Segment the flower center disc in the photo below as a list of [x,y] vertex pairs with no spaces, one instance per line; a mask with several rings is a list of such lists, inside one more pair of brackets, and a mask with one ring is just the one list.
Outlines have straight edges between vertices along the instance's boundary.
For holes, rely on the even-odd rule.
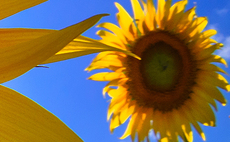
[[196,72],[196,63],[193,59],[190,51],[184,43],[178,38],[176,36],[164,31],[152,31],[138,39],[134,45],[131,50],[134,54],[138,55],[143,60],[138,60],[132,57],[127,57],[127,75],[129,79],[127,83],[132,97],[140,106],[148,107],[165,112],[170,111],[175,108],[176,109],[183,105],[186,100],[190,98],[190,94],[192,93],[192,88],[195,82]]
[[169,45],[161,41],[154,44],[150,44],[147,48],[143,53],[142,55],[141,66],[141,72],[145,83],[151,90],[160,91],[165,91],[172,90],[175,86],[178,81],[179,76],[182,68],[182,61],[180,56],[177,50],[174,49]]

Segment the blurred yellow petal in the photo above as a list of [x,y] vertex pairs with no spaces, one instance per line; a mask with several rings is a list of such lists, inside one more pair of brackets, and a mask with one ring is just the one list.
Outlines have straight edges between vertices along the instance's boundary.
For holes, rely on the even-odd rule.
[[5,29],[0,29],[0,47],[2,48],[11,46],[24,42],[40,37],[50,33],[55,32],[55,30],[41,29],[34,29],[16,28],[11,28],[7,29],[7,28]]
[[144,13],[139,2],[137,1],[139,0],[131,0],[131,3],[133,8],[134,18],[139,20],[143,18],[144,18]]
[[[98,30],[96,34],[100,36],[102,38],[101,41],[103,43],[110,43],[112,44],[107,44],[107,45],[116,47],[117,48],[123,49],[126,50],[126,45],[122,42],[124,41],[122,41],[118,38],[119,37],[110,32],[102,30]],[[112,43],[110,42],[113,41]]]
[[134,105],[128,105],[127,102],[125,107],[127,107],[125,109],[121,111],[120,118],[121,123],[123,124],[130,116],[134,111],[136,106]]
[[48,0],[1,0],[0,3],[1,7],[0,5],[0,20],[12,15],[28,8],[32,7]]
[[105,94],[109,91],[111,86],[117,86],[119,81],[120,80],[114,80],[110,82],[104,87],[103,92],[103,96],[105,96]]
[[1,129],[0,138],[1,141],[7,141],[30,142],[82,142],[82,140],[69,128],[59,119],[51,113],[46,110],[42,107],[28,98],[22,95],[15,91],[0,85],[0,121],[1,121],[0,125]]
[[125,35],[129,40],[133,40],[134,38],[135,37],[131,34],[130,33],[130,27],[133,23],[133,19],[129,14],[120,4],[115,2],[115,6],[116,6],[119,12],[118,12],[116,16],[117,16],[118,22],[121,28],[122,28]]
[[228,73],[224,71],[224,70],[220,68],[215,65],[211,64],[203,64],[205,65],[200,65],[200,69],[207,71],[214,71],[221,72],[227,75]]
[[182,0],[184,1],[179,1],[173,5],[170,9],[170,10],[167,23],[166,22],[167,28],[167,29],[172,30],[173,30],[173,27],[174,29],[182,17],[184,13],[185,6],[186,6],[188,1],[186,0]]
[[216,99],[218,101],[224,106],[226,105],[227,101],[224,97],[222,93],[221,94],[220,90],[215,87],[212,86],[214,85],[207,83],[209,82],[198,82],[199,87],[201,90],[202,91],[206,94],[207,94],[214,99]]
[[121,73],[113,72],[103,72],[95,74],[88,78],[88,79],[92,80],[103,81],[110,81],[118,79],[124,77],[124,75],[119,74]]
[[5,48],[0,48],[0,83],[2,83],[8,81],[17,77],[26,72],[35,66],[41,63],[60,50],[75,38],[81,34],[83,32],[92,26],[103,16],[105,16],[105,14],[100,14],[102,15],[97,15],[90,18],[84,21],[74,25],[66,28],[38,38],[25,42]]
[[[198,83],[201,79],[202,81],[214,86],[217,86],[229,92],[230,90],[230,86],[225,78],[221,75],[215,72],[211,71],[200,71],[200,73],[198,77],[197,76],[197,81]],[[204,75],[209,75],[208,77]]]
[[[133,133],[131,133],[133,128],[134,123],[137,118],[138,113],[136,112],[135,111],[132,115],[132,116],[127,127],[125,133],[119,138],[122,139],[123,139],[127,137]],[[132,137],[135,136],[135,132],[132,136]]]
[[203,31],[203,30],[206,26],[208,22],[207,18],[205,17],[199,17],[195,19],[191,24],[191,26],[190,26],[182,33],[181,33],[184,37],[184,39],[185,37],[188,42],[191,38],[192,37],[195,39],[198,37],[200,32]]
[[[120,60],[122,57],[121,55],[117,55],[117,53],[113,52],[102,52],[98,54],[97,58],[96,58],[92,61],[91,65],[86,68],[85,71],[89,71],[89,72],[95,69],[97,69],[108,68],[112,70],[112,69],[119,68],[122,66],[122,61]],[[122,54],[125,56],[127,55]],[[107,66],[108,65],[110,66]]]
[[206,63],[213,62],[221,63],[225,65],[227,67],[228,67],[227,62],[226,63],[225,58],[224,60],[221,56],[217,55],[209,55],[211,56],[201,61],[202,62]]
[[184,13],[183,14],[178,23],[176,26],[177,27],[174,27],[177,32],[183,32],[189,25],[192,21],[195,15],[196,15],[195,11],[195,7],[194,7],[190,9]]
[[207,102],[212,105],[215,109],[216,110],[217,110],[217,106],[215,101],[213,97],[212,99],[209,94],[206,94],[208,93],[201,88],[199,87],[201,86],[194,86],[193,91],[194,89],[194,94],[198,96],[199,97],[201,97],[199,98]]
[[159,28],[162,28],[162,24],[164,20],[163,21],[164,15],[164,10],[165,4],[165,0],[160,0],[162,1],[158,1],[157,17],[156,19],[157,23],[159,26]]
[[215,50],[220,49],[221,46],[222,48],[223,44],[219,43],[218,43],[214,45],[212,45],[209,47],[203,50],[197,54],[197,59],[200,60],[210,57],[210,56]]
[[121,52],[134,57],[138,59],[141,59],[136,55],[134,54],[129,51],[122,49],[121,49],[104,44],[96,40],[91,39],[86,37],[80,36],[79,37],[75,39],[64,48],[53,56],[48,59],[41,64],[45,64],[69,59],[77,57],[94,53],[105,51],[116,51]]
[[119,27],[114,24],[106,22],[107,23],[102,23],[97,26],[97,27],[101,27],[110,30],[108,31],[112,31],[117,37],[120,37],[118,38],[126,44],[127,44],[127,42],[124,34],[123,33],[123,32]]
[[[210,29],[203,32],[204,33],[199,33],[198,37],[197,35],[196,37],[189,46],[188,48],[193,49],[191,48],[196,48],[194,49],[192,50],[194,51],[200,51],[202,49],[202,45],[208,43],[209,45],[211,41],[212,42],[214,41],[210,40],[210,37],[215,35],[217,32],[217,31],[213,29]],[[217,43],[216,41],[213,43]]]
[[156,16],[155,14],[152,14],[156,12],[156,10],[154,4],[152,0],[147,0],[146,4],[147,2],[147,9],[146,7],[147,11],[146,16],[148,18],[145,18],[146,24],[147,25],[148,25],[149,30],[152,30],[156,28],[156,18],[155,20]]
[[144,32],[143,28],[142,24],[143,25],[144,16],[145,16],[141,6],[138,0],[131,0],[132,5],[133,9],[134,17],[134,22],[138,25],[136,25],[138,29],[137,30],[141,33],[137,33],[139,34]]

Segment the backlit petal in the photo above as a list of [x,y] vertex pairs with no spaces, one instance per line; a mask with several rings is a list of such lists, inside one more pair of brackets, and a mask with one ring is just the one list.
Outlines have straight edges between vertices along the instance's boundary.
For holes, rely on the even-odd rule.
[[115,72],[103,72],[95,74],[88,78],[88,79],[92,80],[101,81],[110,81],[124,77],[122,74]]
[[105,51],[116,51],[121,52],[134,57],[138,59],[141,59],[136,55],[134,54],[129,51],[121,49],[111,46],[107,45],[96,40],[80,36],[80,37],[75,39],[60,51],[53,56],[48,59],[41,64],[45,64],[69,59],[77,57],[94,53]]
[[57,30],[40,29],[34,29],[16,28],[6,28],[4,29],[0,29],[0,47],[2,48],[11,46],[24,42],[37,38],[56,31]]
[[123,29],[124,33],[129,40],[133,40],[134,38],[132,34],[130,32],[130,28],[133,23],[133,19],[131,17],[127,12],[119,3],[115,3],[115,5],[119,11],[117,14],[117,17],[120,27]]
[[0,137],[1,141],[7,141],[30,142],[69,142],[82,142],[82,140],[69,128],[59,119],[55,116],[33,101],[26,97],[10,89],[0,85],[0,123],[1,130]]
[[0,3],[0,20],[12,15],[28,8],[32,7],[48,0],[1,0]]
[[38,38],[25,42],[4,48],[0,48],[0,83],[2,83],[8,81],[17,77],[31,69],[37,65],[41,63],[53,55],[60,50],[75,38],[93,25],[103,16],[106,16],[104,15],[99,15],[92,17],[84,21],[69,27]]

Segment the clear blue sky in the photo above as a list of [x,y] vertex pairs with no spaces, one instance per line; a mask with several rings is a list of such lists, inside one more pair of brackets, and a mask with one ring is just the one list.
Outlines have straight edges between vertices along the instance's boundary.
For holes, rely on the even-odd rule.
[[[130,138],[123,140],[117,139],[125,132],[126,124],[116,129],[114,134],[110,134],[109,129],[109,124],[106,119],[109,97],[103,98],[102,93],[102,89],[107,82],[98,82],[87,80],[87,77],[96,72],[88,73],[84,71],[96,54],[95,54],[51,64],[48,63],[49,69],[43,68],[35,68],[23,75],[15,79],[3,84],[25,95],[32,99],[57,116],[86,142],[90,142],[94,141],[99,142],[130,142]],[[49,0],[49,1],[0,21],[0,28],[7,28],[19,27],[30,28],[41,28],[60,29],[81,21],[93,15],[103,13],[108,13],[111,15],[104,18],[99,22],[109,22],[116,23],[115,14],[117,10],[114,5],[115,0]],[[190,0],[187,8],[191,8],[197,1],[197,12],[198,16],[207,16],[209,20],[208,28],[214,28],[218,30],[218,34],[214,37],[220,42],[224,42],[225,46],[222,51],[216,53],[223,55],[230,65],[230,52],[230,16],[230,0],[210,0]],[[218,103],[218,107],[219,111],[216,113],[217,125],[215,128],[202,126],[208,142],[226,141],[230,141],[229,129],[230,127],[230,107],[228,103],[227,106],[223,107]],[[116,0],[121,4],[130,12],[132,12],[131,5],[129,0]],[[93,38],[99,38],[94,34],[98,29],[94,27],[83,34],[84,35]],[[202,140],[196,132],[194,134],[194,142],[202,142]],[[225,92],[224,93],[225,97],[230,101],[230,94]],[[229,80],[230,82],[229,76],[225,76]],[[229,69],[225,70],[230,73]]]

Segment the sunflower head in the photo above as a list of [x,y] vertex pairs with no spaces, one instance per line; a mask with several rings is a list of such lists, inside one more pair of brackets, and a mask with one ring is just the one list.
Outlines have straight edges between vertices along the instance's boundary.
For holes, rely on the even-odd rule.
[[[119,3],[114,3],[118,9],[117,18],[119,26],[109,23],[103,23],[98,26],[107,29],[98,31],[98,35],[102,38],[100,42],[110,46],[129,51],[141,58],[141,60],[132,57],[120,52],[110,51],[99,53],[88,68],[86,70],[90,71],[96,69],[109,68],[112,72],[96,73],[88,79],[99,81],[110,81],[103,89],[103,94],[108,93],[111,99],[108,111],[108,119],[110,119],[110,130],[112,131],[119,126],[128,120],[128,125],[124,134],[121,139],[125,138],[130,135],[133,141],[137,135],[138,141],[148,140],[149,131],[153,129],[155,134],[159,134],[159,141],[178,141],[178,136],[184,140],[189,142],[193,141],[193,133],[191,127],[192,125],[205,141],[205,135],[198,123],[209,126],[215,126],[215,116],[211,107],[212,106],[216,109],[216,100],[224,105],[226,101],[219,89],[230,90],[229,84],[226,80],[220,73],[225,73],[222,69],[211,63],[218,62],[226,65],[226,61],[218,55],[212,53],[224,45],[212,39],[211,36],[215,35],[216,31],[212,29],[204,31],[208,22],[206,17],[197,17],[195,11],[195,7],[185,11],[187,0],[179,1],[172,5],[171,0],[158,0],[156,8],[152,0],[143,1],[131,0],[134,14],[132,18]],[[117,88],[111,87],[116,86]]]

